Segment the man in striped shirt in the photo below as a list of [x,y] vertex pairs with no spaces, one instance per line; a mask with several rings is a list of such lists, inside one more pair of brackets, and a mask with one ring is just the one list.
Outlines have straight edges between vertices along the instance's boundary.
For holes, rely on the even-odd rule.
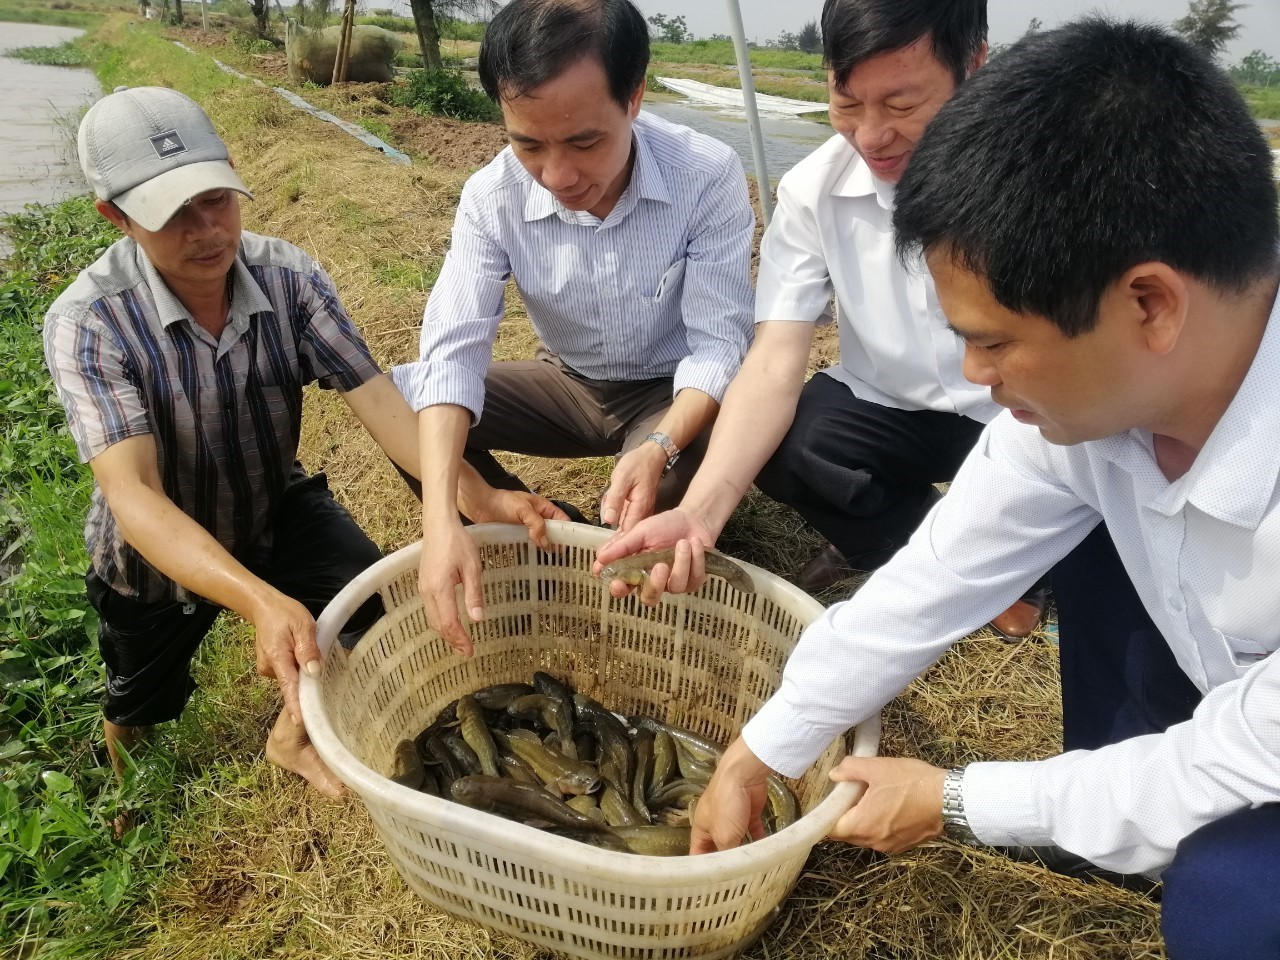
[[[285,705],[266,745],[267,757],[333,797],[343,789],[313,749],[299,719],[298,669],[319,670],[314,618],[350,579],[381,556],[378,549],[330,495],[323,474],[307,477],[297,459],[304,384],[336,389],[391,458],[414,472],[419,462],[414,417],[387,375],[381,373],[321,267],[291,243],[241,232],[238,194],[250,195],[203,110],[180,93],[160,87],[116,91],[88,111],[79,130],[79,155],[99,212],[126,234],[75,280],[50,308],[45,321],[45,354],[80,455],[96,480],[85,534],[92,564],[86,578],[89,597],[100,616],[99,640],[109,682],[104,707],[107,748],[118,771],[120,754],[157,723],[176,718],[194,689],[188,664],[222,607],[237,611],[255,626],[258,672],[279,680]],[[483,519],[528,523],[536,540],[543,540],[551,504],[526,493],[491,490],[472,470],[462,477],[459,507]],[[352,644],[381,612],[374,598],[347,623],[343,641]]]
[[[430,620],[464,653],[471,647],[454,602],[454,585],[463,583],[469,617],[482,617],[478,556],[454,509],[457,464],[465,458],[493,485],[524,489],[489,453],[493,449],[553,457],[618,455],[601,508],[601,521],[627,529],[655,509],[674,506],[695,471],[725,388],[738,369],[751,339],[750,249],[754,224],[740,161],[724,144],[640,112],[648,61],[648,27],[631,0],[513,0],[489,24],[480,54],[480,76],[487,92],[501,107],[511,146],[466,183],[456,216],[451,249],[426,310],[419,363],[393,370],[397,384],[420,416],[424,474],[424,537],[432,546],[422,566],[421,587]],[[490,363],[508,279],[514,276],[541,344],[534,360]]]

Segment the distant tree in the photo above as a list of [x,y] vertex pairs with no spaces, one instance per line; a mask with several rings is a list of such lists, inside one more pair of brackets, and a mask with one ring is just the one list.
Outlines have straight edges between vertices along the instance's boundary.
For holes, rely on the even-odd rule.
[[1280,61],[1268,55],[1261,50],[1254,50],[1243,58],[1238,65],[1230,69],[1231,78],[1238,83],[1254,86],[1269,87],[1273,85],[1280,85]]
[[1228,0],[1190,0],[1189,10],[1186,16],[1173,23],[1173,29],[1202,50],[1215,56],[1232,40],[1236,37],[1242,28],[1241,24],[1234,22],[1234,13],[1249,5]]
[[490,19],[499,7],[497,0],[409,0],[421,49],[424,66],[431,71],[444,68],[440,50],[440,21],[447,19]]
[[731,36],[719,33],[715,33],[710,35],[707,39],[713,42],[732,42],[732,38]]
[[802,52],[811,54],[820,52],[822,45],[818,24],[816,20],[810,20],[804,24],[799,33],[795,35],[797,48]]
[[[988,51],[987,56],[988,60],[994,59],[1010,46],[1010,44],[1000,43],[993,43],[988,45]],[[1043,24],[1040,18],[1033,17],[1029,22],[1027,27],[1022,36],[1025,37],[1039,32]]]
[[773,40],[768,42],[767,46],[771,48],[783,50],[799,50],[799,39],[797,34],[788,31],[784,31]]
[[651,25],[651,34],[656,41],[679,44],[692,38],[687,26],[686,18],[682,15],[671,17],[661,14],[656,14],[647,18],[647,22]]

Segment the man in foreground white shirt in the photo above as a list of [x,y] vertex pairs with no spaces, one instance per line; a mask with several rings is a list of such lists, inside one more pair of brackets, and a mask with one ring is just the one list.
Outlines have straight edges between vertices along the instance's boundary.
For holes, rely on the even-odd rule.
[[[873,714],[952,644],[994,614],[1104,521],[1153,627],[1200,698],[1162,730],[1113,740],[1042,761],[976,764],[949,772],[912,759],[845,759],[832,777],[866,783],[864,797],[837,822],[832,836],[890,853],[904,850],[949,831],[992,845],[1056,845],[1112,871],[1162,876],[1166,945],[1173,960],[1280,956],[1280,706],[1280,520],[1280,228],[1268,150],[1237,91],[1205,55],[1156,28],[1091,19],[1022,40],[966,84],[927,130],[898,189],[894,223],[903,254],[922,248],[949,322],[965,342],[965,374],[1011,411],[993,420],[945,498],[903,550],[849,602],[833,607],[805,633],[787,666],[781,688],[731,746],[695,815],[693,852],[733,846],[757,831],[767,770],[797,775],[843,730]],[[1095,656],[1099,686],[1108,684],[1109,648],[1135,642],[1125,629],[1075,637],[1063,657]],[[955,178],[955,170],[987,170],[983,178]]]

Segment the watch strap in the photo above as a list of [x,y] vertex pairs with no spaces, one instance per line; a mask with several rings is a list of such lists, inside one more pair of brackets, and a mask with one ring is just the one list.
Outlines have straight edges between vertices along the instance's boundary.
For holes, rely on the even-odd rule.
[[967,844],[975,845],[979,842],[970,827],[964,806],[963,789],[964,767],[950,768],[945,774],[943,783],[942,816],[945,834],[951,838]]
[[663,477],[672,469],[680,457],[681,451],[667,434],[660,432],[653,432],[646,437],[646,442],[651,441],[656,443],[663,449],[667,456],[667,461],[663,470]]

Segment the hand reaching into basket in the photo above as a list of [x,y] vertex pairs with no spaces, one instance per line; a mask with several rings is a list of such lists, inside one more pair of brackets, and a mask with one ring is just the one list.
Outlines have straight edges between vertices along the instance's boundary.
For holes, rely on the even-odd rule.
[[734,848],[742,844],[747,837],[759,841],[765,834],[761,816],[767,801],[767,778],[773,771],[756,756],[739,737],[728,747],[716,766],[716,771],[693,810],[690,854],[699,854]]
[[[683,593],[696,591],[705,580],[705,549],[715,545],[715,536],[703,522],[692,514],[678,507],[645,519],[628,531],[618,532],[598,549],[592,573],[598,577],[606,565],[633,555],[674,547],[675,554],[672,563],[654,565],[639,588],[641,601],[650,606],[656,605],[664,592]],[[620,580],[612,580],[609,589],[614,597],[623,598],[635,588]]]
[[462,584],[465,609],[469,618],[475,623],[484,617],[481,583],[482,566],[477,545],[459,522],[434,525],[429,536],[424,535],[419,574],[419,590],[429,625],[438,632],[454,651],[465,657],[471,656],[473,652],[470,636],[460,617],[456,593],[457,586]]
[[[459,520],[433,524],[429,531],[425,530],[420,568],[419,587],[429,625],[440,633],[453,650],[468,658],[473,652],[471,638],[459,612],[455,588],[462,585],[464,606],[469,619],[476,623],[483,619],[482,565],[477,544],[466,532]],[[490,488],[482,500],[473,500],[467,506],[474,521],[522,524],[527,528],[532,542],[540,549],[550,551],[553,547],[546,529],[546,519],[568,520],[564,512],[546,499],[531,493]]]
[[664,449],[655,443],[646,442],[618,458],[610,477],[609,486],[601,500],[601,522],[622,531],[628,531],[653,512],[661,479],[667,462]]

